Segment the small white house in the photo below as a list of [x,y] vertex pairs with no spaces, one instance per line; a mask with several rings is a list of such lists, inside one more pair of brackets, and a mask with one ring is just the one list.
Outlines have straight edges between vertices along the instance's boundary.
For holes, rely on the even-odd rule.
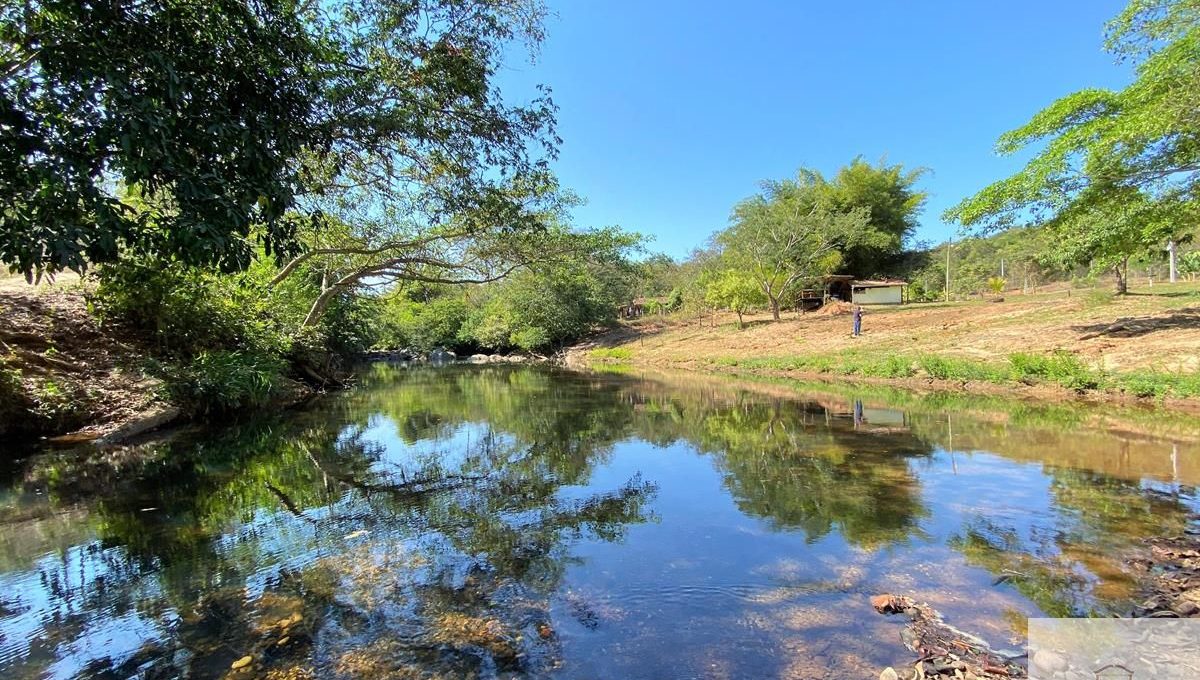
[[908,283],[903,281],[889,281],[855,280],[851,282],[851,301],[856,304],[894,304],[898,305],[904,303],[904,290]]

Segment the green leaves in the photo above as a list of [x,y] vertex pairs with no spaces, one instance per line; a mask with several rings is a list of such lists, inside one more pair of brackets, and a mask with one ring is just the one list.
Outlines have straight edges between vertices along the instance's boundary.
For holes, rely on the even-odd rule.
[[770,303],[774,317],[778,319],[781,300],[803,284],[813,284],[839,267],[844,249],[879,241],[881,234],[868,228],[870,217],[867,208],[857,206],[847,210],[840,209],[831,198],[819,176],[811,171],[801,170],[798,179],[764,183],[763,193],[745,200],[734,208],[731,226],[714,237],[721,250],[721,258],[725,265],[743,272],[757,283]]
[[1024,223],[1049,224],[1062,240],[1059,252],[1108,267],[1171,237],[1175,231],[1189,227],[1180,217],[1195,208],[1200,179],[1200,4],[1193,0],[1133,0],[1127,9],[1109,25],[1107,49],[1136,62],[1136,80],[1121,91],[1088,89],[1065,96],[1034,116],[1030,122],[1002,136],[996,148],[1007,155],[1039,143],[1044,145],[1020,172],[987,187],[945,212],[944,218],[985,232]]

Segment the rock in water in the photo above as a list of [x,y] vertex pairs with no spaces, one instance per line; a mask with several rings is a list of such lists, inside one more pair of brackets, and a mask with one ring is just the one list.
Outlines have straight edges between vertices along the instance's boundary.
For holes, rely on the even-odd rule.
[[891,667],[887,667],[884,671],[882,671],[879,677],[879,680],[899,680],[899,676],[895,670]]
[[253,660],[252,656],[248,655],[233,662],[231,667],[234,671],[245,667],[249,665]]

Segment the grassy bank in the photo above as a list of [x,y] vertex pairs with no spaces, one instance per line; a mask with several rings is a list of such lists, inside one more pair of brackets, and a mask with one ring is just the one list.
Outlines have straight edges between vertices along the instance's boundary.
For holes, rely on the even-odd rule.
[[993,391],[1008,390],[1070,397],[1078,395],[1200,401],[1200,284],[1182,283],[1135,290],[1133,295],[1118,298],[1100,291],[1063,291],[1010,298],[1003,302],[972,301],[867,309],[864,336],[850,338],[848,317],[830,314],[793,315],[775,323],[763,316],[752,317],[745,330],[738,330],[732,316],[701,319],[659,318],[639,320],[601,338],[580,355],[586,362],[762,375],[808,376],[824,380],[848,378],[908,385],[923,384],[951,389],[964,385]]
[[922,377],[948,381],[983,382],[999,385],[1054,385],[1078,392],[1095,391],[1112,391],[1145,398],[1200,398],[1200,375],[1143,370],[1126,373],[1111,373],[1086,367],[1076,357],[1065,352],[1042,355],[1027,353],[1012,353],[1005,364],[931,354],[909,355],[894,353],[873,354],[856,351],[844,351],[834,354],[756,359],[725,357],[711,360],[712,365],[738,368],[751,372],[794,371],[813,374],[893,379]]

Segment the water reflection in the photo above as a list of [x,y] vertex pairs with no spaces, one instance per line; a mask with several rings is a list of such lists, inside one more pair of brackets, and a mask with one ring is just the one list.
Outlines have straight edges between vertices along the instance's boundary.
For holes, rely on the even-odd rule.
[[1120,612],[1133,595],[1120,551],[1143,536],[1180,531],[1196,507],[1197,451],[1191,440],[1101,430],[1092,416],[1069,410],[947,411],[944,404],[891,408],[870,398],[825,394],[801,398],[782,388],[743,389],[713,381],[580,374],[516,367],[379,367],[369,370],[360,388],[299,412],[86,456],[78,451],[49,452],[16,465],[0,488],[0,674],[4,677],[598,677],[850,677],[902,658],[893,623],[871,615],[864,596],[883,589],[912,592],[998,638],[1018,633],[1027,614],[1080,615]]

